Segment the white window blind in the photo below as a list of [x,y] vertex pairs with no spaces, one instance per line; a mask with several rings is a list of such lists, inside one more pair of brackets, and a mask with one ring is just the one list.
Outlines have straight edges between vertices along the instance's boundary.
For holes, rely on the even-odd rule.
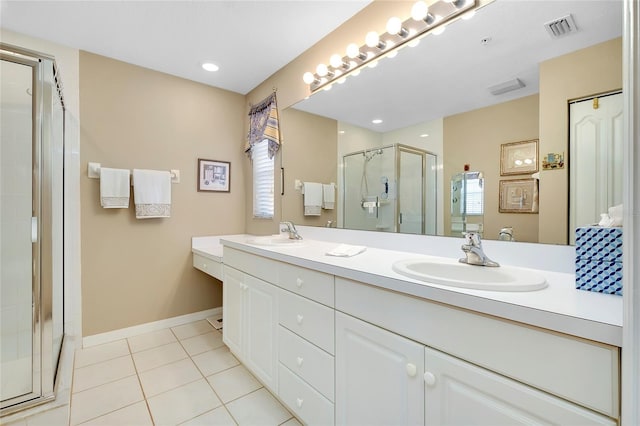
[[274,158],[269,158],[268,153],[268,142],[266,139],[253,145],[252,152],[253,182],[253,216],[256,218],[272,218],[274,215]]
[[[461,203],[461,210],[465,208],[466,212],[466,215],[483,215],[483,187],[482,189],[483,179],[466,179],[465,184],[463,187],[465,204]],[[461,211],[463,215],[465,212]]]

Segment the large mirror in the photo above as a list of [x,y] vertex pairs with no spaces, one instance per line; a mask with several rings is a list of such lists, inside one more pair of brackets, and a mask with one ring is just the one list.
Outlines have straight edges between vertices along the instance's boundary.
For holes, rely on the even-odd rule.
[[[427,35],[416,46],[403,48],[396,57],[381,59],[375,68],[364,68],[359,75],[320,92],[282,112],[284,144],[285,190],[281,209],[283,217],[307,225],[459,236],[461,228],[479,230],[485,239],[498,239],[505,227],[511,230],[514,241],[570,244],[572,227],[582,225],[569,219],[582,204],[569,201],[570,185],[580,185],[568,171],[579,167],[571,160],[570,123],[591,123],[589,113],[583,118],[569,117],[569,103],[585,99],[590,103],[596,98],[620,91],[622,58],[622,1],[496,0],[479,9],[472,19],[452,22],[441,36]],[[294,181],[318,181],[336,184],[336,208],[323,210],[321,216],[307,218],[301,213],[305,196],[295,189]],[[475,189],[472,210],[479,212],[462,225],[452,202],[456,195],[455,177],[467,171],[482,176],[482,184]],[[594,196],[600,203],[589,207],[594,213],[582,221],[597,222],[599,214],[616,201],[609,196]],[[400,206],[401,196],[417,173],[422,173],[423,181],[409,193],[414,208]],[[585,168],[598,162],[583,160],[583,171],[575,175],[597,180],[596,172]],[[614,111],[610,120],[615,127],[622,111]],[[554,36],[548,23],[568,33]],[[423,156],[403,159],[406,149]],[[592,156],[601,156],[604,148],[592,149]],[[507,161],[516,161],[525,167],[508,166]],[[411,219],[416,226],[401,226]],[[584,132],[584,124],[575,131]],[[362,217],[354,221],[352,214]]]

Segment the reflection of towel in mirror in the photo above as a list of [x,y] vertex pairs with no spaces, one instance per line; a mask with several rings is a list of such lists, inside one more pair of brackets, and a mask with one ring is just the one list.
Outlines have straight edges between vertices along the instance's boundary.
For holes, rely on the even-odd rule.
[[171,174],[167,171],[144,170],[134,169],[133,174],[134,196],[136,215],[136,219],[157,218],[163,218],[170,217],[171,203]]
[[333,184],[322,184],[323,191],[322,208],[325,209],[334,209],[335,203],[335,188]]
[[323,195],[322,184],[318,183],[308,182],[303,182],[304,206],[304,216],[321,216],[321,211],[322,201]]
[[102,167],[100,170],[100,192],[101,206],[104,208],[129,208],[130,188],[130,171],[127,169],[115,169]]

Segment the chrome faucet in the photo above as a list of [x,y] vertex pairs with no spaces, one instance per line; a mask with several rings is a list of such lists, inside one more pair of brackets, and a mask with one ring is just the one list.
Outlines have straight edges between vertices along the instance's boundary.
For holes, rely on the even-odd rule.
[[289,236],[290,239],[301,240],[303,239],[301,235],[298,232],[295,226],[292,222],[285,221],[280,223],[280,232],[286,232],[290,235]]
[[483,266],[498,267],[499,263],[495,262],[488,258],[483,251],[480,237],[478,233],[471,232],[463,234],[466,241],[461,247],[466,256],[465,258],[460,258],[459,262],[471,265]]

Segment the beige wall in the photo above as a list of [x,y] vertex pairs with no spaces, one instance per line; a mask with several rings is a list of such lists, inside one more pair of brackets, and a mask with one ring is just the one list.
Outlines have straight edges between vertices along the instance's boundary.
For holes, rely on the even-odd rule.
[[469,163],[471,171],[481,171],[484,175],[485,190],[484,238],[497,239],[501,227],[512,226],[517,241],[538,242],[538,214],[510,213],[498,213],[499,181],[503,179],[527,178],[531,175],[517,175],[505,177],[500,177],[500,144],[538,138],[538,94],[476,110],[444,118],[444,198],[447,202],[444,218],[445,235],[450,235],[451,228],[449,211],[450,189],[449,183],[452,176],[463,171],[464,165]]
[[[620,37],[582,50],[547,61],[540,64],[540,157],[544,156],[548,153],[565,153],[565,164],[569,163],[568,142],[568,101],[601,93],[617,90],[622,87],[622,42]],[[567,220],[554,220],[558,217],[568,218],[568,168],[557,170],[542,171],[540,182],[540,219],[539,240],[546,243],[567,244],[568,240]]]
[[[281,112],[283,142],[282,151],[282,162],[284,169],[284,194],[281,198],[282,206],[282,219],[298,224],[313,226],[325,226],[328,220],[335,222],[337,218],[337,209],[329,210],[322,209],[321,216],[303,216],[303,196],[300,191],[295,189],[295,180],[324,183],[337,183],[337,166],[335,160],[337,156],[337,121],[312,114],[289,108]],[[336,200],[340,198],[336,190]]]
[[[246,161],[242,154],[244,96],[81,51],[80,55],[81,171],[80,182],[81,202],[82,286],[83,335],[87,336],[221,306],[221,283],[192,267],[190,237],[244,232],[244,219],[240,213],[245,211],[243,165]],[[182,182],[172,185],[172,218],[136,220],[132,203],[128,209],[101,209],[99,199],[99,180],[87,178],[86,169],[89,161],[116,168],[180,169]],[[231,161],[231,193],[200,193],[196,191],[197,158]]]

